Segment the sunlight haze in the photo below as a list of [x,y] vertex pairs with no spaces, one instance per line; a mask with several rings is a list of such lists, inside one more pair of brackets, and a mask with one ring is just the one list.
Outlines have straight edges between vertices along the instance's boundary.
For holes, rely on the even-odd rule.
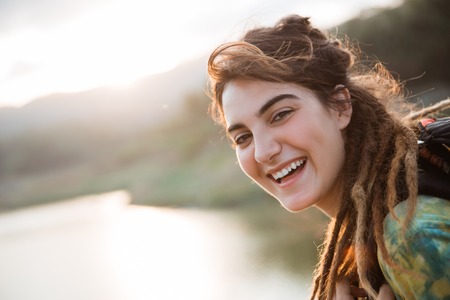
[[226,2],[201,0],[193,1],[174,0],[155,3],[141,0],[111,0],[79,1],[63,0],[14,1],[10,0],[0,2],[0,90],[0,106],[21,106],[39,97],[58,92],[77,92],[105,85],[126,85],[143,76],[170,70],[183,61],[205,55],[217,45],[240,33],[245,28],[254,24],[270,23],[287,14],[296,13],[311,17],[314,24],[322,28],[334,26],[358,14],[363,9],[375,6],[399,5],[399,0],[333,1],[329,0],[311,1],[240,1],[234,0]]

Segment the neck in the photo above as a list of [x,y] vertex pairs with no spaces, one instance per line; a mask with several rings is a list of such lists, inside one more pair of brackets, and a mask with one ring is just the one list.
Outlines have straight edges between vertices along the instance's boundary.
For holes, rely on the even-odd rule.
[[320,210],[326,215],[330,218],[332,219],[336,218],[338,211],[339,208],[337,207],[331,206],[333,207],[323,206],[317,203],[316,207]]
[[343,191],[342,184],[337,184],[332,193],[328,193],[328,196],[320,200],[315,206],[329,217],[334,219],[337,215],[342,201],[343,195]]

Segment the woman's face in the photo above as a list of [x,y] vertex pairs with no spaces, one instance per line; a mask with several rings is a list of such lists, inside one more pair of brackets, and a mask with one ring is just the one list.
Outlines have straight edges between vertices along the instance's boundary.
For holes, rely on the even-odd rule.
[[[351,107],[344,113],[333,110],[327,110],[311,90],[295,84],[234,80],[226,85],[223,95],[223,108],[228,134],[234,142],[239,163],[243,171],[267,192],[279,200],[284,207],[291,211],[298,211],[315,205],[330,215],[335,215],[339,206],[341,187],[339,176],[343,167],[345,157],[343,131],[350,121]],[[334,94],[336,100],[349,98],[348,89]]]

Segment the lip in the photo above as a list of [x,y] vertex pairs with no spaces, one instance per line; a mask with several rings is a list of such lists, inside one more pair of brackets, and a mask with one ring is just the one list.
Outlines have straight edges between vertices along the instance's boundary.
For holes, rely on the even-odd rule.
[[[293,180],[295,180],[296,177],[302,173],[305,166],[307,162],[307,158],[305,157],[299,157],[285,162],[267,171],[266,176],[279,187],[282,187],[286,185]],[[291,164],[294,163],[298,163],[298,161],[303,161],[303,163],[301,169],[286,177],[283,178],[285,178],[282,182],[278,182],[272,175],[272,174],[280,172],[284,169],[290,168]]]
[[291,175],[287,177],[280,183],[279,183],[275,181],[274,182],[278,188],[286,188],[294,184],[303,174],[307,165],[308,161],[306,159],[302,167],[302,169],[297,171]]
[[287,168],[292,163],[301,160],[305,159],[306,161],[306,157],[302,156],[303,157],[298,157],[282,163],[277,166],[266,171],[267,176],[269,176],[273,173],[279,172],[280,171],[284,168]]

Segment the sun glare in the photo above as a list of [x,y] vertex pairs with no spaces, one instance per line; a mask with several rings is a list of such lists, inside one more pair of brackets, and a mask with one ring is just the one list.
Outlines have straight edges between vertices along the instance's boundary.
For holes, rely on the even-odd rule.
[[183,58],[173,37],[175,28],[168,22],[164,23],[164,14],[158,13],[161,8],[155,9],[150,1],[117,1],[107,6],[97,8],[60,27],[45,31],[34,29],[28,29],[8,38],[0,39],[0,45],[6,53],[0,63],[6,67],[0,77],[2,88],[0,95],[0,102],[19,107],[35,95],[43,95],[54,92],[72,92],[84,90],[103,85],[119,85],[126,84],[148,74],[167,71],[176,66]]
[[[178,63],[211,51],[215,45],[228,39],[235,33],[253,24],[252,15],[256,19],[274,22],[279,16],[294,12],[314,16],[314,22],[323,27],[328,27],[358,14],[361,9],[374,5],[397,5],[401,0],[369,0],[363,4],[355,0],[347,0],[335,7],[335,2],[325,0],[309,3],[282,5],[275,1],[261,3],[256,0],[245,1],[233,0],[222,2],[206,0],[189,1],[173,0],[158,2],[142,0],[109,0],[96,5],[84,13],[53,26],[25,27],[0,35],[0,48],[2,52],[0,56],[0,105],[21,106],[38,97],[57,92],[77,92],[105,85],[121,86],[126,85],[146,75],[167,71],[175,67]],[[325,4],[331,8],[332,14],[328,14],[322,9]],[[36,12],[36,16],[45,15],[41,12]]]

